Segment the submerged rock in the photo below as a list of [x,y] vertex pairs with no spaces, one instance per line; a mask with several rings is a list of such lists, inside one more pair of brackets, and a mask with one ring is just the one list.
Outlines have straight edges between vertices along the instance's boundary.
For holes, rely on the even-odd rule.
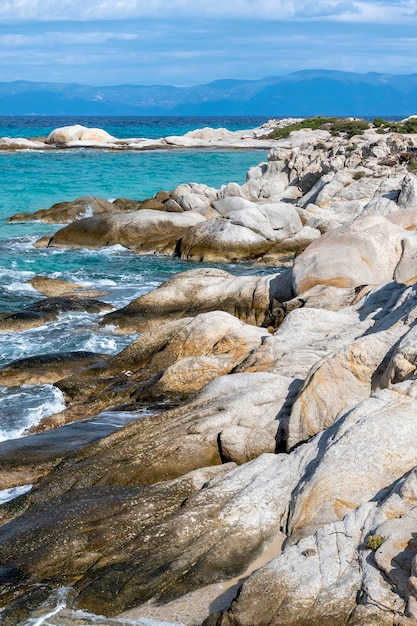
[[0,384],[7,386],[19,386],[23,384],[36,384],[53,383],[77,371],[82,370],[91,366],[97,366],[106,367],[107,361],[104,356],[89,352],[80,351],[72,352],[40,355],[18,360],[0,368]]
[[81,299],[73,296],[66,297],[53,297],[43,299],[20,311],[0,313],[0,332],[19,331],[43,325],[47,322],[56,320],[60,314],[69,311],[97,313],[113,308],[106,303],[89,298],[85,298]]
[[48,209],[41,209],[32,214],[26,213],[17,213],[7,220],[11,222],[16,222],[38,220],[48,223],[59,224],[68,223],[80,219],[109,212],[115,212],[115,206],[109,201],[97,197],[85,196],[72,201],[56,203]]
[[80,298],[96,298],[107,294],[109,293],[88,288],[82,285],[55,278],[38,275],[26,281],[35,289],[43,295],[49,297],[74,296]]

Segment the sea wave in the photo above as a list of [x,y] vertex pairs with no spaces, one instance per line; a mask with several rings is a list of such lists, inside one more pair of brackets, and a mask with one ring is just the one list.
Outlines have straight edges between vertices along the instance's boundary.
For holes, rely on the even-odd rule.
[[151,618],[140,618],[136,619],[122,618],[115,618],[107,619],[103,616],[97,615],[81,610],[69,610],[67,607],[72,591],[70,587],[61,587],[52,593],[49,597],[36,611],[36,617],[29,617],[26,621],[22,622],[22,626],[101,626],[105,623],[114,626],[185,626],[183,622],[172,622],[162,621]]
[[[0,425],[0,441],[19,438],[22,437],[27,429],[38,424],[42,419],[64,410],[65,406],[64,398],[62,392],[56,387],[47,383],[47,385],[25,385],[19,388],[10,388],[0,387],[0,399],[1,403],[0,416],[1,420]],[[19,407],[18,412],[15,407]]]
[[5,489],[0,491],[0,505],[10,501],[26,493],[31,490],[32,484],[22,485],[22,486]]

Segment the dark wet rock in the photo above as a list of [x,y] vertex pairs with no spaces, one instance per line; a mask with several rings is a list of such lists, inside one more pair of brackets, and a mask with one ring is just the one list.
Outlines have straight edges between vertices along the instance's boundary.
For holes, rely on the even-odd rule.
[[274,452],[279,443],[285,415],[278,416],[287,399],[291,379],[266,372],[223,376],[209,384],[195,396],[179,407],[143,418],[127,425],[116,432],[70,455],[59,464],[52,473],[39,484],[37,489],[23,497],[27,507],[64,493],[75,488],[84,488],[93,485],[144,485],[172,479],[183,475],[192,470],[228,462],[245,463],[263,452]]
[[82,299],[72,296],[66,297],[53,297],[41,300],[22,310],[13,312],[0,313],[0,332],[15,331],[24,330],[42,325],[47,322],[56,320],[59,314],[71,311],[78,312],[98,313],[112,308],[111,306],[103,302],[89,298]]
[[[232,465],[222,467],[200,470],[173,481],[163,482],[147,487],[97,487],[74,491],[60,498],[51,500],[1,528],[0,558],[7,567],[19,572],[13,591],[14,597],[22,597],[36,586],[46,581],[73,587],[75,594],[73,605],[100,614],[113,615],[153,598],[164,602],[200,586],[221,580],[242,572],[275,534],[279,513],[261,522],[261,509],[248,521],[243,515],[236,519],[235,510],[254,495],[253,484],[259,477],[259,469],[248,467],[239,478],[233,474]],[[5,585],[2,590],[2,602],[10,600],[10,590]],[[208,489],[211,495],[209,509],[205,503]],[[222,489],[222,474],[226,481]]]
[[43,295],[50,297],[73,296],[80,298],[96,298],[108,294],[108,292],[90,289],[82,285],[55,278],[38,275],[26,281],[35,289]]
[[109,212],[114,212],[122,209],[114,206],[114,204],[104,199],[91,196],[85,196],[72,201],[56,203],[48,209],[41,209],[32,214],[26,213],[19,213],[10,217],[8,221],[13,222],[32,221],[36,220],[54,224],[59,224],[68,223],[85,217],[89,217]]
[[53,383],[78,371],[92,366],[96,366],[101,368],[106,367],[107,361],[105,357],[94,353],[82,351],[74,352],[52,353],[27,358],[14,361],[5,366],[0,369],[0,384],[11,387],[26,384],[36,384]]
[[[33,435],[29,435],[15,439],[0,442],[0,488],[4,489],[37,483],[47,474],[66,456],[97,440],[109,435],[119,428],[114,412],[109,418],[106,414],[77,422],[72,423],[62,427]],[[141,412],[139,409],[130,415],[130,419],[141,419],[148,411]]]
[[15,601],[12,600],[8,607],[4,609],[1,613],[2,626],[19,626],[26,621],[31,611],[35,609],[46,601],[51,594],[51,588],[47,585],[38,585],[37,587],[27,592],[20,598],[17,591],[17,597]]

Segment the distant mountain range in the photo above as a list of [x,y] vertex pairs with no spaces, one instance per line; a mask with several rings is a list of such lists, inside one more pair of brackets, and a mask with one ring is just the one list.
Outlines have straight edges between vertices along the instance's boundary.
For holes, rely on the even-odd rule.
[[211,116],[250,115],[274,117],[291,116],[307,117],[312,115],[402,117],[417,113],[417,74],[403,75],[393,75],[376,73],[361,74],[326,70],[308,70],[277,77],[270,77],[259,80],[222,80],[190,87],[180,87],[161,85],[125,85],[96,87],[78,84],[44,83],[24,81],[0,83],[0,115],[132,115]]

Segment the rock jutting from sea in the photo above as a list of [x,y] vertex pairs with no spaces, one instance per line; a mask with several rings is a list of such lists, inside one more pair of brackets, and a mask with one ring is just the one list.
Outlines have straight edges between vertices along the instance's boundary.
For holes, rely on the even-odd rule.
[[[241,277],[213,268],[193,269],[178,275],[119,310],[103,313],[102,323],[141,335],[117,355],[51,354],[11,363],[0,370],[0,384],[14,386],[33,380],[56,385],[65,394],[66,410],[43,420],[26,438],[0,444],[0,484],[4,489],[34,483],[29,492],[0,507],[0,616],[7,626],[22,624],[62,587],[68,588],[67,609],[56,616],[56,624],[88,624],[88,613],[73,615],[74,608],[105,617],[103,624],[117,624],[122,619],[154,618],[194,626],[377,626],[412,625],[417,622],[417,399],[417,265],[417,135],[368,127],[360,134],[302,129],[274,142],[268,161],[250,169],[245,184],[230,183],[218,190],[192,182],[144,201],[120,199],[110,204],[90,197],[52,207],[33,218],[67,225],[35,245],[49,248],[65,246],[98,248],[119,243],[139,253],[161,253],[205,261],[253,260],[260,264],[285,265],[277,274]],[[5,329],[36,318],[65,306],[100,307],[100,302],[73,285],[38,279],[31,284],[46,296],[37,309],[0,317]],[[77,421],[113,409],[137,411],[141,418],[98,440],[68,444],[68,431]],[[149,415],[141,413],[144,407],[156,407]]]

